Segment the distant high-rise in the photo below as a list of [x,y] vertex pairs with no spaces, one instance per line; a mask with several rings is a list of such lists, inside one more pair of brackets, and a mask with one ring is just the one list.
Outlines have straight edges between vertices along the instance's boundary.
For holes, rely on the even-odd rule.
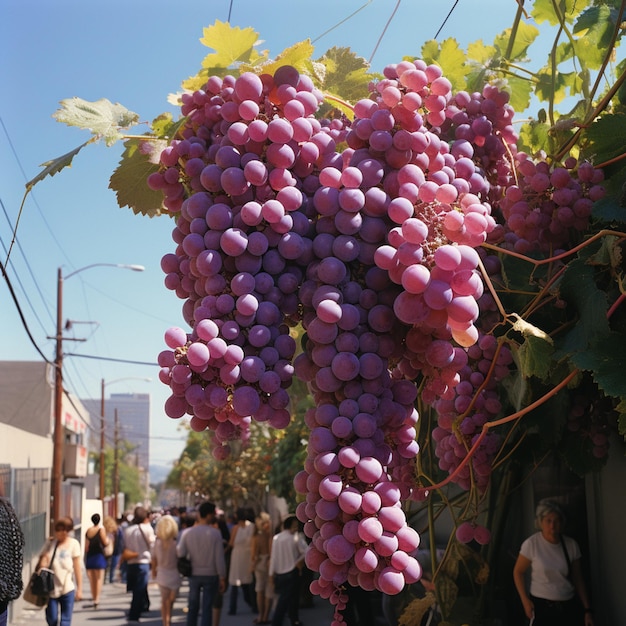
[[[150,394],[142,393],[112,393],[105,401],[105,437],[107,446],[112,446],[115,440],[115,412],[117,408],[118,426],[118,438],[128,442],[135,447],[133,453],[136,464],[146,475],[149,471],[150,453]],[[80,400],[93,416],[92,423],[98,425],[101,412],[101,399]]]

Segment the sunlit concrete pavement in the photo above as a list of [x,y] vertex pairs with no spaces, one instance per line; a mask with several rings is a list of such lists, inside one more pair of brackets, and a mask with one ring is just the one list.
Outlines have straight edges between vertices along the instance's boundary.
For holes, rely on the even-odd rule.
[[[84,599],[76,603],[71,626],[125,626],[127,622],[126,614],[130,606],[131,594],[127,593],[125,583],[105,583],[98,609],[94,609],[89,590],[89,582],[85,579],[83,583]],[[326,600],[314,597],[312,607],[300,609],[300,620],[303,626],[330,626],[332,619],[332,608]],[[253,621],[256,616],[243,600],[239,593],[238,612],[235,616],[227,615],[228,605],[228,590],[224,598],[224,607],[219,626],[253,626]],[[142,616],[139,626],[160,626],[162,622],[160,614],[160,595],[156,582],[149,585],[150,611]],[[13,626],[45,626],[44,610],[28,606],[12,622]],[[181,625],[186,624],[186,612],[188,588],[185,580],[174,608],[172,624]],[[289,626],[289,620],[285,617],[284,626]]]

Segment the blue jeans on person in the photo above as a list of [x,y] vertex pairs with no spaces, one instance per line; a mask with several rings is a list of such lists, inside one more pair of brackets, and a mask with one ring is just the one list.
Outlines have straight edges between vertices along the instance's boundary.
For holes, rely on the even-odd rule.
[[[192,576],[189,579],[187,626],[197,626],[198,614],[201,609],[201,626],[212,626],[212,607],[214,598],[218,591],[219,585],[219,580],[217,575],[213,576]],[[200,601],[200,595],[202,595],[202,601]]]
[[3,612],[0,612],[0,626],[7,626],[8,618],[8,606],[5,606],[4,610],[1,611]]
[[115,581],[115,574],[118,564],[120,560],[120,554],[114,554],[110,557],[109,564],[109,582],[112,583]]
[[[56,626],[60,623],[61,626],[70,626],[72,618],[75,596],[75,591],[73,590],[68,593],[56,598],[49,598],[45,613],[48,626]],[[60,613],[60,622],[59,621],[59,611]]]
[[274,626],[282,626],[284,616],[288,614],[291,624],[299,624],[300,582],[300,572],[296,567],[292,571],[282,574],[276,574],[274,577],[274,585],[276,594],[278,594],[278,598],[271,623]]
[[142,612],[149,610],[149,604],[148,585],[150,573],[150,564],[146,563],[133,564],[129,563],[127,573],[127,590],[132,591],[132,597],[131,604],[128,616],[128,621],[139,621]]

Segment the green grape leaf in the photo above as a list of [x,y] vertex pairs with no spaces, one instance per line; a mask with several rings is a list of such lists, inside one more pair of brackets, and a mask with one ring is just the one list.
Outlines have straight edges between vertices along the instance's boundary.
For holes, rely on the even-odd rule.
[[[507,60],[514,61],[521,61],[526,59],[529,46],[531,45],[539,34],[539,30],[534,26],[520,20],[515,35],[515,39]],[[496,37],[493,44],[501,51],[502,55],[506,53],[511,39],[512,29],[510,28],[505,30]]]
[[369,66],[365,59],[357,55],[348,48],[341,48],[333,47],[324,54],[321,58],[315,61],[324,67],[324,78],[322,87],[325,91],[338,96],[342,99],[351,102],[355,102],[368,92],[368,85],[375,76],[368,72]]
[[565,99],[568,94],[567,87],[568,87],[566,77],[563,73],[556,71],[553,78],[552,70],[549,64],[540,69],[536,74],[537,82],[535,89],[535,95],[542,101],[558,103]]
[[456,40],[452,38],[448,38],[441,42],[434,40],[430,40],[424,43],[421,50],[422,58],[426,63],[434,63],[441,67],[446,78],[451,82],[453,91],[456,91],[465,89],[466,81],[466,66],[465,68],[466,55]]
[[[546,21],[553,26],[559,24],[559,18],[554,9],[555,0],[535,0],[531,14],[535,21],[540,24]],[[576,0],[558,0],[558,7],[561,14],[565,17],[566,21],[571,22],[580,11],[578,7],[580,3]]]
[[531,155],[535,154],[541,150],[543,150],[549,153],[548,147],[550,142],[549,132],[550,128],[548,124],[534,120],[527,123],[523,124],[519,132],[518,148]]
[[605,292],[597,288],[594,278],[594,268],[579,258],[569,263],[567,267],[560,285],[560,293],[562,297],[576,308],[578,312],[578,321],[572,330],[568,332],[560,348],[556,353],[556,357],[574,354],[588,349],[590,345],[600,337],[608,335],[609,331],[609,325],[606,315],[608,307]]
[[61,108],[52,115],[56,120],[70,126],[74,126],[91,131],[93,135],[104,139],[108,147],[123,137],[119,129],[126,129],[139,123],[139,116],[118,103],[114,104],[106,99],[90,102],[77,97],[65,99],[60,102]]
[[513,107],[515,111],[524,111],[529,107],[533,88],[531,81],[526,78],[515,75],[508,74],[504,75],[505,87],[510,96],[509,104]]
[[615,114],[605,114],[597,118],[586,130],[585,136],[588,142],[585,153],[588,157],[599,155],[602,161],[609,160],[626,153],[626,114],[622,113]]
[[97,138],[92,138],[64,155],[45,162],[39,166],[46,168],[32,179],[26,183],[27,193],[39,182],[48,176],[53,176],[66,167],[71,167],[73,159],[83,147],[95,141]]
[[601,66],[605,56],[611,53],[609,48],[616,25],[610,8],[605,5],[591,7],[582,13],[574,26],[573,31],[578,37],[575,44],[576,52],[582,65],[590,69],[597,69]]
[[606,335],[597,337],[589,346],[589,350],[577,353],[571,358],[579,369],[590,371],[594,380],[598,386],[606,395],[614,397],[626,396],[626,377],[624,373],[626,369],[626,337],[624,333],[612,332]]
[[552,356],[554,349],[551,342],[534,335],[528,335],[518,351],[519,366],[521,369],[522,375],[528,378],[534,376],[542,380],[548,380],[553,367]]
[[146,181],[150,174],[159,170],[158,156],[167,143],[163,140],[133,138],[124,142],[125,150],[118,166],[111,176],[108,187],[116,193],[117,201],[120,207],[129,206],[135,214],[141,214],[153,217],[166,212],[163,206],[163,192],[152,190],[147,186]]

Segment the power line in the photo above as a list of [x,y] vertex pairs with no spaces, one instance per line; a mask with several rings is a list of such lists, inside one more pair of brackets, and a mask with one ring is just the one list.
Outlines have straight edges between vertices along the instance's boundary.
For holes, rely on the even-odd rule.
[[147,362],[130,360],[113,358],[109,357],[105,357],[75,353],[65,353],[65,356],[69,357],[70,356],[92,359],[97,360],[117,362],[131,364],[152,366],[159,367],[159,364],[156,362]]

